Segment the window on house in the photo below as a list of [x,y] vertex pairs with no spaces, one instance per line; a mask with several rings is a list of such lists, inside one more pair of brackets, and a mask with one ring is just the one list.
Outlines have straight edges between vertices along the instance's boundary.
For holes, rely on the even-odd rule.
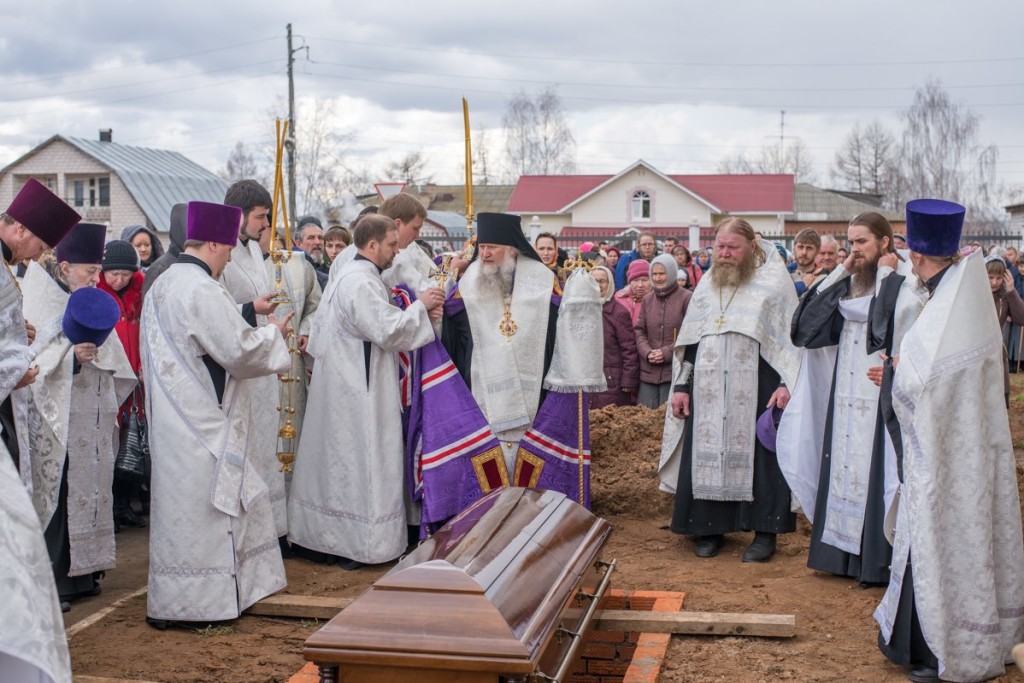
[[99,197],[99,207],[110,207],[110,179],[102,177],[98,179]]
[[632,200],[632,218],[635,220],[650,220],[651,216],[651,196],[645,191],[640,190],[634,193]]
[[74,180],[74,207],[80,207],[84,206],[84,188],[85,184],[83,180]]

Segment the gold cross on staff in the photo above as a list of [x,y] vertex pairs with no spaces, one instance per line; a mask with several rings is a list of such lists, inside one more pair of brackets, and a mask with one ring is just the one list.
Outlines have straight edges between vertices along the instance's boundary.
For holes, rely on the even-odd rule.
[[440,266],[436,266],[431,270],[430,277],[436,280],[441,290],[444,291],[446,281],[452,276],[451,269],[451,265],[452,255],[446,255],[442,257],[442,262]]

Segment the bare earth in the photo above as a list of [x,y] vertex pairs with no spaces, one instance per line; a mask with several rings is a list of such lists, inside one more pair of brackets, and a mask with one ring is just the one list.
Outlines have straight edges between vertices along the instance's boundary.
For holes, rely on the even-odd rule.
[[[620,560],[615,585],[619,588],[686,591],[686,610],[795,614],[798,636],[789,640],[725,637],[674,637],[661,681],[905,681],[903,670],[888,663],[876,648],[877,627],[871,615],[884,589],[862,589],[854,582],[817,573],[805,567],[809,528],[802,518],[797,532],[780,538],[779,552],[768,565],[743,564],[739,558],[752,535],[734,534],[718,557],[702,561],[692,554],[692,542],[667,530],[672,498],[657,490],[656,476],[663,412],[633,407],[592,412],[594,509],[615,526],[604,555]],[[169,683],[236,681],[283,682],[303,665],[302,644],[319,623],[246,616],[230,624],[195,632],[182,630],[157,631],[145,625],[145,595],[127,600],[109,615],[70,638],[75,674]],[[68,627],[146,585],[147,530],[128,530],[117,536],[119,568],[108,573],[101,596],[77,603],[65,619]],[[289,558],[286,562],[290,594],[356,596],[387,570],[388,565],[351,572]],[[1018,465],[1018,482],[1024,470],[1024,377],[1015,376],[1010,414]],[[1024,675],[1011,665],[1001,682],[1024,683]]]

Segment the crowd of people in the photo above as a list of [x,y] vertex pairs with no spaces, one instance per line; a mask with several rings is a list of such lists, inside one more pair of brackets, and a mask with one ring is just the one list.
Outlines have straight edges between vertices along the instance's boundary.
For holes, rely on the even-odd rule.
[[692,252],[678,240],[640,232],[634,248],[586,242],[570,257],[550,232],[528,241],[517,216],[492,212],[478,215],[476,238],[461,251],[437,255],[419,237],[427,209],[411,194],[396,194],[343,228],[308,215],[297,220],[293,245],[270,229],[274,206],[268,189],[249,179],[230,185],[222,203],[191,202],[173,207],[167,249],[151,228],[130,225],[114,241],[35,180],[29,180],[0,219],[0,330],[1,503],[5,518],[0,583],[10,587],[17,618],[0,623],[0,674],[42,672],[55,681],[71,680],[61,611],[101,591],[103,574],[116,568],[115,534],[122,528],[150,526],[147,622],[156,629],[228,620],[288,584],[283,559],[292,556],[349,570],[392,561],[478,498],[502,486],[540,486],[589,505],[590,457],[587,409],[634,404],[665,408],[659,487],[676,495],[670,529],[690,538],[697,558],[715,557],[737,531],[755,532],[742,561],[767,563],[801,511],[812,524],[808,567],[887,589],[876,612],[882,653],[910,670],[911,680],[981,680],[1001,673],[1012,645],[1024,638],[1024,543],[1008,419],[1009,376],[1019,361],[1024,304],[1017,249],[960,247],[964,208],[951,202],[921,199],[907,205],[907,235],[901,235],[877,212],[855,216],[841,239],[804,229],[789,250],[765,240],[741,217],[719,223],[712,246]]

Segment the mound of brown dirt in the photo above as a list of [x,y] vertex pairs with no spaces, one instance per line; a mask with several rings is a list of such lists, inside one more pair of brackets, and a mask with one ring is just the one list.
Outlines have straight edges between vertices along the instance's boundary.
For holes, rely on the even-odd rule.
[[591,502],[594,513],[603,517],[620,515],[636,519],[652,519],[667,523],[671,515],[673,496],[659,490],[657,474],[664,420],[664,408],[654,410],[641,406],[612,406],[590,412],[592,465],[591,470]]

